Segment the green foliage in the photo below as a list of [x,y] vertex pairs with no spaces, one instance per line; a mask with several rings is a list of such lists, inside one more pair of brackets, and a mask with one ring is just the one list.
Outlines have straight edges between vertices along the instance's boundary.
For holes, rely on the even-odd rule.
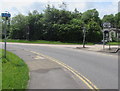
[[26,18],[27,17],[21,14],[18,15],[14,17],[13,18],[11,22],[11,27],[10,31],[9,38],[18,39],[25,39],[26,38],[26,34],[27,24],[28,23]]
[[115,26],[118,28],[120,28],[120,12],[116,14],[115,17]]
[[105,15],[102,20],[103,22],[107,22],[111,23],[112,27],[115,27],[115,18],[113,14],[109,15]]
[[91,9],[93,10],[87,10],[87,11],[83,13],[82,18],[82,19],[85,23],[86,24],[90,22],[92,20],[93,20],[99,23],[100,21],[99,16],[98,18],[99,14],[98,11],[95,9]]
[[120,42],[109,42],[111,43],[107,43],[108,46],[108,44],[113,45],[120,45]]
[[14,39],[18,39],[31,40],[29,41],[36,40],[44,40],[53,41],[72,42],[82,42],[83,38],[83,27],[86,26],[87,34],[87,42],[100,42],[102,37],[101,31],[102,27],[102,22],[109,22],[115,27],[120,27],[120,18],[119,20],[120,13],[116,14],[115,16],[111,14],[112,15],[105,15],[102,20],[99,17],[99,13],[96,9],[88,10],[87,11],[82,13],[75,9],[74,12],[67,11],[65,8],[67,7],[65,3],[63,3],[60,8],[62,9],[57,9],[53,6],[48,5],[44,11],[45,12],[40,14],[38,11],[34,10],[33,12],[28,12],[30,13],[26,16],[20,14],[12,18],[10,32],[8,36],[9,38]]
[[92,20],[92,21],[89,22],[87,26],[87,41],[92,42],[98,42],[102,40],[102,34],[100,25],[96,22]]

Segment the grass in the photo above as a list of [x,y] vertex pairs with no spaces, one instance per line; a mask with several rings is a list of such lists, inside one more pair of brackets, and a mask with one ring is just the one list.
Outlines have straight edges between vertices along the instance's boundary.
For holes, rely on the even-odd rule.
[[[8,39],[7,42],[11,42],[20,43],[31,43],[44,44],[57,44],[70,45],[76,45],[81,44],[82,46],[82,43],[70,43],[57,41],[53,41],[39,40],[32,41],[24,40],[18,40]],[[85,45],[94,45],[94,43],[88,43]],[[2,41],[3,41],[3,40],[2,39]]]
[[2,87],[2,52],[0,52],[0,91],[1,91]]
[[[27,66],[24,61],[14,54],[10,52],[7,51],[7,55],[6,59],[4,58],[2,58],[2,88],[3,90],[6,89],[12,90],[19,89],[23,90],[27,88],[27,86],[29,78],[29,71]],[[1,54],[3,51],[4,50],[0,50]]]
[[106,44],[115,45],[120,45],[120,42],[111,42],[109,43]]

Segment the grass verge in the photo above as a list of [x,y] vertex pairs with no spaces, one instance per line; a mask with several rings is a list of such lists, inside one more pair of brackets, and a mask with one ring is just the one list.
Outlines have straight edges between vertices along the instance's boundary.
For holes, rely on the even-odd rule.
[[[10,52],[7,51],[7,55],[6,59],[4,58],[2,58],[2,87],[3,91],[5,89],[9,89],[11,91],[15,91],[13,90],[18,89],[25,90],[27,87],[28,82],[29,78],[29,71],[27,66],[24,61],[14,54]],[[3,52],[3,50],[0,50],[0,52]]]
[[[32,41],[22,40],[18,40],[8,39],[7,42],[11,42],[20,43],[32,43],[45,44],[58,44],[71,45],[76,45],[81,44],[82,46],[82,43],[70,43],[57,41],[53,41],[39,40]],[[88,43],[85,45],[94,45],[94,43]],[[2,41],[4,41],[3,39]]]
[[2,90],[2,52],[0,50],[0,91]]
[[111,42],[109,43],[106,44],[115,45],[120,45],[120,42]]

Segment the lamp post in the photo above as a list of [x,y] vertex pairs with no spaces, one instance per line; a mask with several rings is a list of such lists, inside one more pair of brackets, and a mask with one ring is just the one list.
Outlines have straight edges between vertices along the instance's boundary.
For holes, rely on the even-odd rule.
[[7,33],[7,22],[9,17],[10,19],[11,15],[10,13],[6,11],[5,13],[1,13],[1,16],[4,17],[5,17],[5,23],[4,36],[5,34],[4,45],[5,43],[4,50],[5,48],[4,56],[6,59],[6,45]]

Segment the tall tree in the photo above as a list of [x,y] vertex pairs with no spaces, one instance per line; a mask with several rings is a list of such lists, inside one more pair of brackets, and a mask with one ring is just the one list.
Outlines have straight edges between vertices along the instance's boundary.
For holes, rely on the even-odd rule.
[[91,9],[93,10],[88,10],[82,14],[82,18],[81,18],[86,24],[90,22],[91,20],[95,20],[93,21],[100,23],[99,12],[95,9]]
[[113,14],[109,15],[104,15],[103,19],[102,20],[103,22],[107,22],[111,23],[111,27],[115,27],[115,18]]
[[26,16],[22,15],[23,14],[18,14],[18,15],[12,18],[11,25],[10,36],[8,37],[15,39],[26,39],[26,32],[27,26],[26,28],[28,21],[27,23]]
[[88,42],[100,42],[102,38],[102,33],[100,25],[96,22],[92,20],[93,21],[90,21],[87,25],[87,37],[86,37]]
[[115,16],[115,27],[120,28],[120,12],[118,12]]
[[28,18],[27,16],[28,24],[28,30],[29,36],[29,40],[35,40],[42,39],[42,32],[43,28],[42,30],[43,25],[41,23],[43,22],[40,21],[43,16],[41,15],[43,14],[39,14],[38,11],[34,10],[36,11],[33,11],[31,14],[30,12]]

